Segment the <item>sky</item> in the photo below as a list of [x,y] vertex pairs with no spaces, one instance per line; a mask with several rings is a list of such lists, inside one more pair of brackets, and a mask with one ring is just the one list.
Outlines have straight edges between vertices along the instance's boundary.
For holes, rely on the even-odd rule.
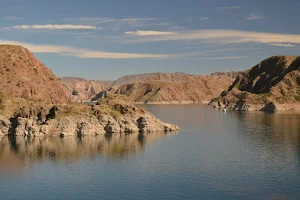
[[42,62],[58,76],[69,76],[100,80],[114,80],[123,75],[153,72],[183,72],[193,74],[207,74],[218,71],[231,71],[247,69],[268,57],[275,55],[300,55],[300,28],[299,24],[300,14],[300,0],[206,0],[102,0],[0,0],[0,44],[7,44],[20,45],[29,49]]

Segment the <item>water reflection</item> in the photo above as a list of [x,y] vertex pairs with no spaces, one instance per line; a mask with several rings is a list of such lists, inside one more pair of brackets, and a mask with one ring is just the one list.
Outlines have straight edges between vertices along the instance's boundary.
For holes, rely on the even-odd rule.
[[109,159],[121,159],[127,156],[143,151],[146,145],[174,133],[165,134],[164,132],[157,132],[159,133],[147,134],[131,134],[96,136],[74,137],[66,137],[62,138],[58,137],[33,138],[13,137],[0,137],[0,168],[14,169],[21,168],[29,168],[33,163],[48,160],[73,162],[79,160],[83,157],[93,158],[93,157],[101,155]]
[[292,167],[294,164],[294,168],[299,170],[300,162],[300,113],[289,113],[285,112],[279,113],[272,113],[255,112],[251,113],[231,113],[237,120],[238,118],[237,127],[241,143],[247,148],[251,147],[252,152],[260,155],[260,162],[267,163],[274,168],[279,167],[286,167],[284,166]]

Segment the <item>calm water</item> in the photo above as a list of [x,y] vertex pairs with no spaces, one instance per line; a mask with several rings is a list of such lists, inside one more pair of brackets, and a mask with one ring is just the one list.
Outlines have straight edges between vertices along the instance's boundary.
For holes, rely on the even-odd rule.
[[224,113],[207,106],[193,105],[181,106],[149,106],[145,107],[158,117],[168,122],[177,124],[182,128],[178,133],[166,134],[160,133],[142,136],[137,134],[123,136],[74,138],[76,137],[35,139],[27,140],[19,138],[14,139],[0,138],[0,199],[131,199],[142,200],[190,199],[300,199],[300,115],[285,113],[280,114],[256,113]]

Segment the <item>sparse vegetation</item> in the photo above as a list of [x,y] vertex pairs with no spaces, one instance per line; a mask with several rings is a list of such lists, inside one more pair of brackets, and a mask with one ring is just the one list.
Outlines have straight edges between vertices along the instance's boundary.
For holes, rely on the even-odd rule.
[[110,114],[113,118],[117,120],[118,119],[119,119],[121,115],[120,111],[116,110],[112,110],[110,113]]
[[79,94],[78,90],[73,90],[72,93],[72,95],[76,96],[80,95]]

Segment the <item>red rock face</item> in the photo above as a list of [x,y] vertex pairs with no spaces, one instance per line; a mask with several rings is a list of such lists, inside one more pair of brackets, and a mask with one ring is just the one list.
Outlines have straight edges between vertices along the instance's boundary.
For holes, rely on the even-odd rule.
[[49,102],[54,103],[63,103],[68,101],[67,93],[65,88],[61,82],[53,73],[53,72],[44,65],[38,60],[34,56],[30,51],[22,47],[18,46],[4,45],[0,45],[0,91],[4,96],[11,97],[18,97],[25,98],[33,100],[40,100]]

